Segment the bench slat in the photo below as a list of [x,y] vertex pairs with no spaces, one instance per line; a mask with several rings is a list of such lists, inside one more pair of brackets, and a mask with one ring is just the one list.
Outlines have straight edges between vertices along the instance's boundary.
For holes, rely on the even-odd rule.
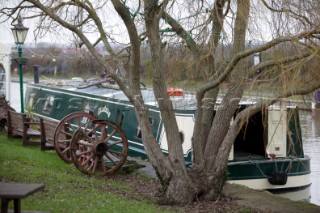
[[42,151],[47,150],[54,150],[54,136],[56,128],[59,123],[58,121],[41,118],[40,120],[41,130],[42,139],[41,140],[41,149]]

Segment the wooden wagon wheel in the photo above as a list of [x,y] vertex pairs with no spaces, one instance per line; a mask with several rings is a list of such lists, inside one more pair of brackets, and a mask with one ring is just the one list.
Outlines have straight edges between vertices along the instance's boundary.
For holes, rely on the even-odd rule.
[[61,159],[68,163],[72,163],[72,161],[70,153],[70,143],[73,135],[76,131],[80,127],[87,123],[89,122],[87,121],[98,119],[93,115],[88,113],[80,112],[76,112],[78,113],[73,113],[68,115],[61,120],[57,126],[55,131],[54,138],[54,146],[57,153]]
[[124,132],[121,128],[114,123],[109,121],[103,120],[93,120],[88,122],[92,124],[86,124],[86,127],[78,129],[74,134],[71,143],[71,155],[73,162],[80,171],[87,174],[107,175],[115,173],[124,163],[126,161],[128,150],[128,142]]

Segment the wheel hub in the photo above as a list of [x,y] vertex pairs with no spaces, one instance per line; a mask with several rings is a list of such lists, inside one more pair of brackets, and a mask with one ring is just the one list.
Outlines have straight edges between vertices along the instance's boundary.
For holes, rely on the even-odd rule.
[[107,144],[102,142],[103,143],[100,143],[96,144],[95,149],[96,154],[99,155],[105,155],[107,152],[108,148]]

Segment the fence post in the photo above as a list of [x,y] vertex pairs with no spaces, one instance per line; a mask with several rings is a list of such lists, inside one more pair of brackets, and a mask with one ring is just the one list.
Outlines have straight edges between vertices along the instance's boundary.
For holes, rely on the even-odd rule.
[[39,65],[34,65],[34,83],[39,83]]

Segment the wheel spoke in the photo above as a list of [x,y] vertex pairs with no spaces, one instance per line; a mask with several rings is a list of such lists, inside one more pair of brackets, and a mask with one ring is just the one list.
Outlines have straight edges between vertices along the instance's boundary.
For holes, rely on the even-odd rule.
[[98,162],[100,157],[96,156],[94,161],[93,166],[92,173],[94,173],[97,167]]
[[[76,155],[79,156],[84,155],[89,153],[92,151],[90,150],[85,150],[87,151],[77,152]],[[80,151],[80,150],[79,149],[79,151]]]
[[58,140],[58,143],[61,144],[70,144],[71,140]]
[[112,154],[114,156],[118,157],[124,155],[120,152],[109,150],[108,153]]
[[88,141],[81,140],[77,143],[79,143],[79,145],[90,146],[92,146],[92,143],[86,142]]
[[118,163],[116,162],[112,159],[113,158],[109,156],[108,153],[105,155],[111,162],[114,162],[112,163],[116,165]]
[[106,137],[106,141],[108,141],[112,138],[113,134],[114,136],[117,131],[115,130],[113,131],[112,131],[108,137],[107,139]]
[[70,137],[71,139],[72,135],[70,132],[65,132],[67,131],[62,130],[60,133]]
[[108,134],[107,135],[107,130],[104,125],[103,127],[102,125],[101,130],[101,138],[107,138]]
[[65,154],[63,153],[68,153],[70,149],[69,145],[68,147],[63,150],[62,153]]
[[[102,168],[103,174],[106,174],[107,170],[107,169],[104,163],[103,163]],[[103,159],[101,160],[103,161]]]
[[123,142],[123,141],[121,138],[120,140],[113,143],[112,144],[110,143],[107,144],[109,148],[113,146],[118,144],[122,144]]
[[89,164],[87,163],[91,160],[92,154],[88,156],[82,156],[82,158],[86,159],[80,163],[82,164],[80,165],[85,166],[87,164]]
[[[93,169],[93,166],[94,162],[90,161],[89,168],[88,166],[87,171],[91,173],[90,171],[92,167]],[[90,158],[90,160],[91,160],[91,159]]]
[[83,139],[79,141],[79,144],[87,146],[91,146],[93,144],[93,140],[90,136],[86,134],[82,134],[82,136],[84,136],[87,141],[83,140]]

